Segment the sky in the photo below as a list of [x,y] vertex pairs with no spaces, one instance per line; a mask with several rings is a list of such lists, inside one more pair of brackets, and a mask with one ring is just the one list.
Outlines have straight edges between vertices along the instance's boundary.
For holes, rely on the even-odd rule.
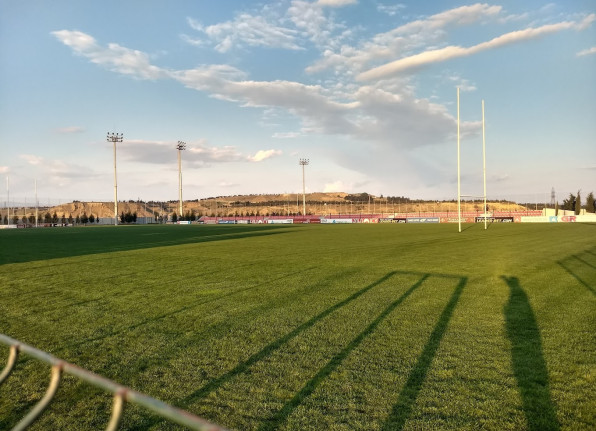
[[34,202],[36,190],[39,201],[114,200],[114,145],[106,139],[107,133],[123,133],[123,142],[116,145],[118,200],[178,200],[178,140],[187,143],[181,155],[184,200],[244,194],[302,193],[303,172],[298,160],[309,159],[304,169],[306,192],[342,192],[441,200],[457,198],[457,88],[460,102],[461,194],[483,195],[483,136],[482,103],[484,99],[487,196],[491,199],[546,202],[553,188],[560,203],[570,193],[596,191],[596,3],[590,0],[469,2],[455,1],[325,0],[220,1],[93,0],[0,0],[0,177],[7,177],[2,202]]

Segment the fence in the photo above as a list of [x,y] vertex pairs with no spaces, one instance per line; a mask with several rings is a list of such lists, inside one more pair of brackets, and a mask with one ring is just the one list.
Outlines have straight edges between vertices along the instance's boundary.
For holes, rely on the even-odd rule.
[[111,417],[107,425],[106,431],[113,431],[117,429],[123,412],[125,403],[127,402],[139,405],[163,418],[194,430],[207,431],[225,431],[224,429],[192,414],[145,395],[98,375],[55,357],[45,352],[2,334],[0,334],[0,343],[10,346],[7,363],[0,375],[0,385],[9,377],[16,364],[20,353],[24,353],[38,360],[51,365],[51,374],[50,383],[43,397],[23,419],[14,427],[13,431],[24,430],[36,420],[50,403],[56,393],[63,373],[69,374],[114,395],[112,412]]

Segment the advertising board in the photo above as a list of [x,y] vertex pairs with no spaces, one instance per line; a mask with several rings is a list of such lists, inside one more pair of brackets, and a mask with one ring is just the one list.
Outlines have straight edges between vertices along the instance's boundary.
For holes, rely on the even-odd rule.
[[519,220],[523,223],[546,223],[550,222],[550,220],[548,216],[521,216],[521,220]]
[[218,220],[218,224],[236,224],[236,220]]
[[[514,217],[494,217],[490,216],[486,218],[487,222],[492,223],[513,223],[514,221]],[[481,216],[475,218],[475,222],[479,223],[485,221],[485,217]]]
[[269,224],[291,224],[293,223],[293,219],[270,219],[266,221]]
[[438,217],[412,217],[407,219],[407,223],[439,223],[439,221],[440,221]]
[[352,223],[352,219],[350,218],[351,219],[345,218],[347,219],[321,219],[321,223],[332,224],[350,224]]

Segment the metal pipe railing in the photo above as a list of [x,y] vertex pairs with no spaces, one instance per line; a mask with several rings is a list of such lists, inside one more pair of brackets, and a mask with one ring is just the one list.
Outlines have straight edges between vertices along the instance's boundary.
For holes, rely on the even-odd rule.
[[207,431],[225,431],[225,429],[183,410],[177,408],[121,385],[115,382],[53,356],[45,352],[0,333],[0,343],[8,345],[10,350],[7,362],[3,370],[0,374],[0,385],[9,377],[17,362],[20,353],[24,353],[52,366],[50,384],[44,396],[26,416],[14,427],[13,431],[24,430],[40,416],[52,400],[58,388],[62,374],[69,374],[105,391],[113,394],[114,398],[111,417],[105,431],[115,431],[118,427],[126,402],[139,405],[163,418],[187,427],[192,430]]

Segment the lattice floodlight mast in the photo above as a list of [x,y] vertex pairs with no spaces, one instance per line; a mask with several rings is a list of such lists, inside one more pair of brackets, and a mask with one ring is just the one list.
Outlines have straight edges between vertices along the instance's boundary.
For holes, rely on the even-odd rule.
[[303,214],[301,215],[305,216],[306,215],[305,196],[305,166],[309,164],[309,159],[305,159],[301,158],[300,160],[299,158],[299,165],[302,166],[302,173],[303,193]]
[[482,100],[482,142],[483,164],[483,196],[461,195],[460,160],[460,105],[459,86],[457,89],[457,176],[458,210],[458,218],[459,232],[461,232],[461,197],[479,197],[483,198],[484,204],[483,214],[485,231],[487,228],[487,201],[486,178],[486,162],[485,139],[485,123],[484,104],[484,100]]
[[186,143],[182,141],[178,141],[176,148],[178,151],[178,157],[179,179],[179,219],[181,219],[183,212],[182,187],[182,182],[181,159],[181,151],[185,150],[186,148]]
[[123,133],[115,133],[107,132],[107,141],[113,143],[113,148],[114,170],[114,224],[118,226],[118,211],[117,190],[117,180],[116,157],[116,143],[120,143],[123,142]]

